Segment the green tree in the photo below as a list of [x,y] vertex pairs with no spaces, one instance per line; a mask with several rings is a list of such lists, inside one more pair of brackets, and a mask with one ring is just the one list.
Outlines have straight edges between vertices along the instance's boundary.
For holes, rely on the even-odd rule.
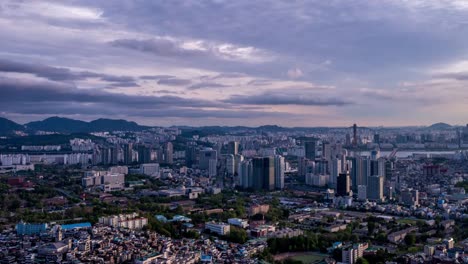
[[413,246],[416,242],[416,235],[412,233],[411,233],[407,235],[406,235],[404,240],[405,240],[406,245],[409,246]]

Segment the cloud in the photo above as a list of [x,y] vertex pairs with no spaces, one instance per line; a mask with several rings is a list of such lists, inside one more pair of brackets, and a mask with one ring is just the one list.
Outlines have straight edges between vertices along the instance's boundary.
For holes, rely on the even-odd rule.
[[464,81],[468,80],[468,72],[458,72],[454,73],[441,73],[434,76],[435,78],[446,79],[451,79],[460,81]]
[[207,88],[221,88],[230,87],[230,85],[220,84],[222,83],[208,82],[199,82],[201,83],[194,84],[188,87],[187,89],[189,90],[193,90]]
[[217,44],[201,40],[195,41],[179,40],[172,38],[161,38],[143,39],[117,39],[109,42],[109,44],[115,47],[125,48],[154,54],[158,56],[167,57],[203,57],[221,60],[246,62],[249,63],[260,63],[272,60],[272,55],[264,51],[251,46],[239,46],[227,43]]
[[175,76],[169,75],[146,75],[138,77],[143,80],[157,80],[164,79],[175,78]]
[[292,105],[315,106],[343,106],[352,104],[353,103],[337,98],[322,98],[312,94],[302,95],[291,93],[284,93],[272,91],[268,92],[264,92],[260,94],[252,95],[234,95],[223,101],[229,103],[237,104],[256,105]]
[[191,80],[186,79],[174,78],[168,78],[164,79],[159,79],[157,83],[160,85],[177,86],[183,86],[191,84]]
[[289,78],[294,79],[295,79],[299,78],[303,76],[303,74],[302,70],[298,68],[296,68],[288,70],[287,74]]
[[[197,99],[191,99],[174,96],[141,96],[118,94],[97,90],[78,89],[73,85],[56,82],[44,81],[43,82],[5,78],[0,78],[0,112],[13,114],[32,115],[68,115],[113,116],[120,115],[138,117],[167,117],[190,118],[240,118],[270,116],[283,117],[287,114],[283,112],[271,112],[235,109],[225,107],[220,103]],[[163,93],[172,93],[169,91],[159,90]]]
[[110,82],[114,86],[137,86],[135,78],[128,76],[121,76],[98,73],[93,72],[89,71],[73,71],[67,68],[59,67],[54,67],[42,64],[24,63],[22,62],[12,61],[4,59],[0,59],[0,72],[26,73],[36,75],[34,76],[45,78],[54,81],[69,81],[84,80],[92,78],[97,78],[103,81]]
[[[0,78],[0,91],[2,95],[0,98],[3,107],[7,103],[19,105],[16,108],[20,107],[21,103],[36,103],[47,102],[51,103],[60,102],[71,102],[87,104],[100,104],[105,108],[107,104],[113,105],[115,107],[124,106],[140,108],[147,108],[156,109],[162,106],[204,107],[215,107],[219,105],[218,103],[197,99],[190,99],[173,96],[145,96],[129,95],[106,92],[101,90],[89,89],[77,89],[74,85],[49,81],[42,82],[27,80],[20,80],[8,78]],[[8,110],[8,106],[7,108],[2,110]]]

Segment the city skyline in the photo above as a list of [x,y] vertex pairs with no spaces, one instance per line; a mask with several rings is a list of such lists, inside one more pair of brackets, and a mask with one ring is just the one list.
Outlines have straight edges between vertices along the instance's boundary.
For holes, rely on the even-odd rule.
[[182,125],[193,126],[221,125],[226,126],[246,126],[277,125],[289,127],[345,126],[355,123],[364,126],[419,126],[442,122],[464,126],[466,122],[464,111],[467,100],[465,89],[468,73],[466,21],[468,4],[459,0],[436,1],[368,1],[336,2],[310,1],[293,3],[274,1],[269,2],[179,1],[162,2],[86,1],[6,1],[0,4],[0,33],[2,37],[0,57],[0,115],[21,124],[56,116],[88,121],[103,118],[131,120],[143,125],[160,126]]

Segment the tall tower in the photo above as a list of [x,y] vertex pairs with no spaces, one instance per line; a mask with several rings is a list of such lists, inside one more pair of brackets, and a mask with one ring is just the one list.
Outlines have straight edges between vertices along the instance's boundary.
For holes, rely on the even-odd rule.
[[227,152],[227,154],[237,155],[238,153],[239,146],[239,142],[235,141],[232,141],[228,143]]
[[337,180],[337,189],[336,187],[337,192],[337,196],[349,196],[350,194],[350,177],[348,172],[343,172],[345,173],[340,173]]
[[316,141],[314,140],[309,140],[304,142],[305,152],[305,157],[310,160],[314,161],[316,157]]
[[274,157],[260,157],[252,159],[253,170],[253,174],[254,182],[253,186],[255,190],[265,190],[272,191],[275,187],[274,163]]
[[172,164],[173,162],[173,144],[170,142],[166,142],[164,145],[164,162],[168,164]]
[[367,187],[367,195],[369,200],[373,200],[382,201],[384,197],[383,195],[384,189],[384,180],[383,176],[375,175],[374,176],[370,176],[369,179]]
[[278,189],[282,190],[284,187],[284,180],[285,162],[285,158],[280,155],[276,155],[274,158],[274,166],[275,184],[275,188]]
[[130,143],[123,145],[123,158],[124,164],[128,164],[132,163],[133,159],[133,145]]
[[357,147],[358,142],[357,137],[357,125],[355,124],[353,124],[353,142],[352,142],[354,147]]

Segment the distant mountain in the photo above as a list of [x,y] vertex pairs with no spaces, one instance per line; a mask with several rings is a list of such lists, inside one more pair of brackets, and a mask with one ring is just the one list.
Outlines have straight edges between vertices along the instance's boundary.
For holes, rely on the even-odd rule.
[[115,131],[138,131],[143,130],[149,128],[145,126],[141,126],[134,122],[130,122],[125,120],[99,119],[89,122],[59,117],[51,117],[41,121],[30,122],[25,125],[28,130],[37,131],[48,131],[62,133],[88,133],[92,132]]
[[138,131],[143,130],[148,128],[150,127],[145,126],[141,126],[139,125],[135,122],[128,121],[120,119],[119,120],[107,119],[98,119],[93,121],[92,121],[88,124],[91,131],[119,131],[117,130],[124,131]]
[[13,133],[13,131],[23,131],[26,129],[21,125],[16,123],[8,119],[0,117],[0,134],[4,135]]
[[452,128],[452,126],[446,123],[439,122],[439,123],[432,124],[432,125],[427,128],[432,129],[441,130],[448,129]]
[[25,124],[26,128],[33,131],[46,131],[64,133],[68,133],[87,132],[88,123],[83,121],[65,118],[59,117],[51,117],[40,121],[36,121]]

